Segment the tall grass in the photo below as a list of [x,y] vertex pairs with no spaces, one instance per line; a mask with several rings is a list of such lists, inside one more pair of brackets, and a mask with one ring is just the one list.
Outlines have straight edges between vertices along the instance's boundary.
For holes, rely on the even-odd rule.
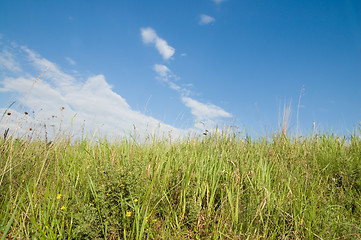
[[143,142],[127,137],[114,141],[85,139],[75,140],[65,136],[50,143],[38,140],[17,139],[8,135],[0,139],[0,239],[6,239],[361,239],[361,141],[358,133],[350,136],[349,141],[329,134],[319,134],[306,138],[287,137],[284,131],[269,138],[249,139],[226,131],[171,142],[167,139],[149,138]]

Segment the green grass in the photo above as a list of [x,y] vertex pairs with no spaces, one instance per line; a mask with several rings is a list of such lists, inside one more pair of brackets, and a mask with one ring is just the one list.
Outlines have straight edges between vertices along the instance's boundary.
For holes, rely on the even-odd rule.
[[128,137],[115,141],[85,139],[78,141],[65,136],[51,143],[10,137],[0,139],[0,239],[6,239],[295,239],[361,239],[361,141],[358,133],[351,136],[346,141],[330,134],[324,134],[303,138],[288,137],[277,133],[271,138],[247,139],[226,132],[199,137],[191,137],[172,142],[168,139],[150,139],[140,142]]

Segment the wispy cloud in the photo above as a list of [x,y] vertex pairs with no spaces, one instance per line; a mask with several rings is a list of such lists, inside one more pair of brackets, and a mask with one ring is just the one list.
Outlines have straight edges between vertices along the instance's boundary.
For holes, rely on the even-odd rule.
[[224,110],[222,108],[212,104],[208,104],[202,103],[190,97],[191,91],[185,87],[181,87],[173,81],[179,78],[166,66],[161,64],[154,65],[154,70],[157,74],[157,79],[163,82],[168,84],[169,88],[176,90],[180,94],[182,103],[191,110],[191,113],[194,117],[196,121],[214,122],[216,120],[220,118],[228,118],[233,116]]
[[191,109],[191,113],[199,120],[206,120],[219,118],[224,117],[232,117],[232,114],[225,111],[225,110],[218,106],[212,104],[208,104],[202,103],[189,97],[184,96],[183,98],[182,96],[182,101],[185,105]]
[[[8,70],[13,72],[17,72],[21,71],[20,65],[15,61],[15,57],[14,56],[8,49],[4,48],[0,53],[0,69],[4,71],[4,70]],[[1,40],[1,36],[0,38]]]
[[169,80],[167,79],[171,76],[169,76],[171,72],[169,68],[167,66],[160,64],[155,64],[154,66],[154,70],[159,76],[163,81],[165,80]]
[[157,75],[156,79],[160,80],[162,82],[167,83],[170,88],[177,91],[183,95],[187,95],[191,92],[185,88],[181,87],[174,82],[180,78],[174,74],[167,66],[160,64],[155,64],[153,69],[157,74]]
[[167,42],[163,39],[157,36],[156,32],[151,28],[141,28],[141,35],[144,43],[147,44],[154,44],[156,48],[162,57],[166,60],[170,59],[174,54],[175,53],[175,49],[173,47],[169,46]]
[[60,70],[60,68],[54,63],[44,58],[34,51],[31,50],[25,46],[21,46],[20,49],[24,52],[26,53],[25,58],[27,58],[30,64],[34,67],[40,71],[42,71],[46,70],[45,74],[41,77],[47,80],[53,84],[60,90],[64,93],[69,90],[70,91],[76,81],[76,79],[74,76],[67,74]]
[[[91,132],[99,130],[99,135],[110,135],[114,134],[118,136],[128,132],[135,127],[137,132],[145,134],[149,133],[170,134],[178,136],[186,133],[186,131],[164,123],[150,116],[145,115],[132,109],[124,98],[112,90],[112,86],[109,85],[103,75],[96,75],[88,77],[85,82],[79,80],[75,77],[62,71],[56,64],[42,57],[37,53],[26,47],[21,47],[23,54],[22,58],[27,58],[34,67],[41,70],[48,69],[46,73],[35,84],[35,77],[29,77],[29,74],[22,73],[17,77],[5,77],[0,83],[1,91],[14,92],[20,96],[18,102],[27,109],[31,111],[35,111],[36,115],[27,120],[31,124],[37,121],[42,121],[46,123],[54,120],[51,116],[58,115],[62,115],[62,121],[63,126],[68,125],[72,122],[74,129],[80,129],[85,120],[85,129]],[[5,128],[9,126],[0,121],[0,128]],[[9,119],[15,119],[14,115]],[[15,108],[10,110],[15,112]],[[61,124],[59,120],[57,125]],[[60,110],[63,106],[64,110]]]
[[[187,88],[189,87],[181,86],[176,83],[180,78],[169,69],[170,68],[163,64],[155,64],[153,68],[157,75],[156,79],[162,82],[167,84],[169,88],[178,92],[181,100],[184,105],[190,109],[195,121],[201,121],[209,123],[213,126],[216,121],[221,118],[228,118],[233,116],[229,113],[222,108],[212,104],[208,104],[202,103],[190,97],[193,93]],[[151,28],[141,29],[143,42],[147,44],[151,43],[155,43],[159,37],[156,35],[155,31]],[[201,15],[201,24],[208,24],[215,19],[206,15]],[[165,40],[162,41],[166,42]]]
[[212,1],[216,4],[222,4],[220,3],[227,1],[225,0],[214,0]]
[[201,14],[200,17],[199,24],[202,25],[207,25],[213,22],[215,22],[215,18],[204,14]]
[[75,66],[76,66],[76,62],[71,58],[69,57],[65,57],[66,60],[70,65]]

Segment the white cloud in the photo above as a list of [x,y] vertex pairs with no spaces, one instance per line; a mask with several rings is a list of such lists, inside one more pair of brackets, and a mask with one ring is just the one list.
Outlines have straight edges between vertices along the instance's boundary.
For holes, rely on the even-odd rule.
[[[65,73],[59,66],[24,46],[20,47],[14,45],[3,53],[6,64],[1,65],[13,77],[5,76],[0,80],[0,92],[9,92],[14,93],[19,107],[10,109],[13,114],[0,120],[0,131],[9,128],[23,134],[29,127],[36,128],[44,134],[44,123],[51,127],[55,133],[58,128],[66,129],[72,126],[79,136],[82,128],[89,133],[98,132],[97,136],[112,135],[118,136],[129,132],[135,127],[138,133],[145,135],[152,134],[179,136],[188,134],[197,131],[196,129],[180,129],[162,122],[150,116],[145,115],[138,111],[133,110],[124,98],[112,90],[112,86],[110,86],[103,75],[96,75],[80,80],[72,74]],[[157,79],[165,83],[179,94],[182,102],[188,107],[195,118],[206,123],[212,123],[217,119],[223,117],[231,117],[232,115],[221,108],[212,104],[205,104],[188,97],[192,93],[186,87],[182,87],[175,83],[179,78],[166,65],[154,64],[154,70],[157,74]],[[40,72],[47,71],[39,78],[23,71],[23,63],[16,59],[24,59]],[[154,31],[148,28],[142,31],[143,41],[156,43],[158,38]],[[21,113],[25,109],[36,114],[25,115]],[[31,73],[35,73],[32,68]],[[6,111],[2,108],[1,112]],[[16,55],[11,52],[15,51]]]
[[168,74],[172,72],[170,70],[167,66],[160,64],[155,64],[154,66],[154,70],[160,77],[164,78],[168,78]]
[[156,42],[155,41],[157,37],[158,39],[158,37],[155,31],[151,28],[141,28],[141,32],[142,38],[144,43],[148,44]]
[[[150,116],[145,115],[132,109],[124,98],[112,90],[112,88],[107,82],[103,75],[89,76],[85,82],[79,80],[74,76],[64,73],[58,66],[26,47],[22,47],[24,58],[27,57],[35,68],[42,70],[48,68],[47,72],[35,82],[35,78],[23,73],[16,77],[5,77],[0,83],[1,91],[13,92],[19,95],[18,103],[25,108],[35,112],[35,116],[28,116],[26,121],[29,126],[35,122],[50,123],[58,128],[62,125],[68,127],[72,124],[74,129],[80,130],[85,120],[85,130],[92,132],[98,130],[100,136],[108,135],[109,136],[113,134],[117,136],[122,135],[132,130],[134,125],[138,133],[146,135],[150,133],[154,133],[178,136],[186,134],[189,131],[180,129],[164,123]],[[10,126],[20,126],[22,121],[24,125],[24,119],[12,114],[7,121],[0,121],[0,130],[5,129]],[[53,119],[52,116],[59,116]]]
[[73,66],[76,66],[76,62],[72,59],[69,57],[67,57],[65,58],[68,63]]
[[167,42],[163,39],[157,36],[156,32],[151,28],[141,28],[141,33],[143,41],[146,44],[155,44],[155,46],[158,51],[163,58],[163,59],[167,60],[171,58],[174,54],[175,53],[175,49],[173,47],[169,46]]
[[[190,109],[193,116],[199,120],[206,121],[212,121],[215,119],[222,117],[231,117],[232,115],[221,108],[215,105],[211,104],[205,104],[197,101],[189,97],[192,92],[185,87],[182,87],[175,83],[179,78],[165,65],[161,64],[155,64],[153,69],[157,74],[156,80],[157,79],[167,84],[169,88],[175,90],[180,94],[182,102]],[[141,30],[143,42],[146,43],[153,43],[157,41],[158,37],[154,30],[150,28],[142,28]],[[201,15],[205,17],[204,24],[207,24],[215,19],[205,15]]]
[[10,53],[5,47],[2,52],[0,54],[0,70],[8,70],[13,72],[17,72],[21,71],[20,65],[15,61],[15,58],[12,53]]
[[45,72],[41,77],[46,80],[50,82],[56,86],[58,90],[64,93],[71,90],[76,82],[76,78],[71,75],[67,74],[60,70],[60,68],[54,63],[44,58],[43,58],[37,53],[31,50],[24,46],[20,48],[28,55],[26,56],[31,64],[37,69],[41,72],[45,71]]
[[162,82],[163,82],[167,83],[170,88],[179,92],[183,94],[189,94],[189,91],[186,89],[181,87],[176,84],[175,84],[173,80],[175,80],[175,81],[179,79],[167,66],[160,64],[155,64],[153,69],[157,74],[159,76],[155,77]]
[[206,25],[211,23],[215,21],[215,18],[204,14],[201,14],[200,17],[199,24],[202,25]]
[[182,101],[185,105],[191,109],[191,113],[199,120],[206,120],[219,118],[224,117],[232,117],[232,115],[221,108],[215,105],[211,104],[205,104],[195,100],[189,97],[183,96]]
[[211,104],[205,104],[191,98],[189,96],[192,92],[185,87],[181,87],[176,84],[172,80],[178,78],[167,66],[160,64],[154,64],[154,71],[158,74],[157,79],[168,84],[169,88],[177,91],[181,95],[181,99],[183,103],[186,107],[190,108],[192,114],[195,118],[195,120],[199,120],[201,121],[208,122],[208,125],[215,125],[209,123],[213,123],[216,119],[224,117],[232,117],[232,115],[221,108],[215,105]]
[[225,0],[213,0],[213,2],[217,4],[222,4],[220,3],[227,1]]

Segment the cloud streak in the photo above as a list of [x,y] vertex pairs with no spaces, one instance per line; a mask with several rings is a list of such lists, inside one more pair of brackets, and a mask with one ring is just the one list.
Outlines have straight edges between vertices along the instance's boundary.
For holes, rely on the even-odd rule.
[[189,97],[182,97],[182,101],[185,105],[191,109],[191,113],[199,120],[207,120],[214,119],[222,117],[232,117],[232,114],[229,113],[222,109],[222,108],[212,104],[208,104],[202,103]]
[[[21,47],[20,50],[23,54],[22,58],[27,58],[34,68],[41,70],[48,69],[44,75],[34,84],[35,78],[23,72],[16,77],[5,77],[0,83],[0,91],[16,93],[20,96],[18,102],[30,112],[34,110],[35,114],[33,117],[27,116],[27,121],[30,125],[39,122],[47,123],[56,121],[52,116],[61,116],[62,121],[58,120],[56,128],[61,124],[69,126],[72,124],[74,129],[80,129],[85,124],[85,130],[91,133],[98,131],[100,136],[123,135],[135,128],[137,132],[145,135],[149,134],[170,134],[174,136],[178,136],[187,134],[187,130],[183,130],[164,123],[152,117],[132,109],[124,98],[112,90],[112,86],[109,85],[103,75],[94,75],[89,77],[84,81],[80,81],[75,77],[62,71],[57,65],[42,57],[37,53],[26,47]],[[14,113],[7,123],[0,122],[1,129],[16,125],[16,120],[21,121]],[[16,68],[7,68],[10,70],[19,70]],[[14,56],[9,53],[8,59]],[[16,112],[15,108],[10,110]],[[10,124],[12,118],[14,121]]]
[[73,66],[76,66],[76,62],[71,58],[69,57],[67,57],[65,58],[68,63]]
[[204,14],[201,14],[200,17],[199,24],[202,25],[207,25],[213,22],[215,22],[215,18]]
[[214,0],[212,1],[216,4],[222,4],[220,3],[227,1],[225,0]]
[[9,50],[4,48],[1,52],[0,55],[0,70],[6,70],[14,72],[20,72],[21,70],[20,65],[15,61],[14,57],[9,51]]
[[[223,118],[228,118],[233,116],[220,107],[212,104],[208,104],[200,102],[190,97],[192,93],[187,87],[183,87],[176,83],[180,78],[169,69],[170,68],[163,64],[155,64],[152,69],[157,73],[156,79],[163,83],[167,84],[170,89],[174,90],[179,93],[181,101],[186,107],[190,109],[192,115],[195,121],[202,121],[210,123],[214,126],[214,124],[218,119]],[[156,42],[158,37],[154,30],[151,28],[141,29],[142,37],[143,42],[147,44]],[[208,24],[214,20],[214,18],[205,15],[201,15],[202,24]]]
[[176,80],[179,79],[167,66],[160,64],[155,64],[153,70],[157,73],[157,77],[156,78],[162,82],[166,83],[171,89],[175,90],[184,94],[187,94],[187,90],[174,83],[174,82],[172,79]]
[[196,121],[203,121],[210,122],[214,123],[217,119],[222,118],[228,118],[233,116],[220,107],[212,104],[208,104],[202,103],[190,97],[191,93],[189,89],[180,86],[176,84],[173,80],[178,78],[167,66],[160,64],[154,64],[154,70],[157,74],[156,78],[162,82],[166,83],[170,88],[177,91],[181,96],[181,100],[183,104],[191,110],[191,113],[194,117]]
[[169,46],[167,42],[163,39],[159,37],[158,36],[155,31],[151,28],[141,28],[141,33],[142,39],[145,44],[154,44],[155,48],[157,49],[159,53],[163,58],[164,60],[168,60],[174,55],[175,51],[175,50],[173,47]]

